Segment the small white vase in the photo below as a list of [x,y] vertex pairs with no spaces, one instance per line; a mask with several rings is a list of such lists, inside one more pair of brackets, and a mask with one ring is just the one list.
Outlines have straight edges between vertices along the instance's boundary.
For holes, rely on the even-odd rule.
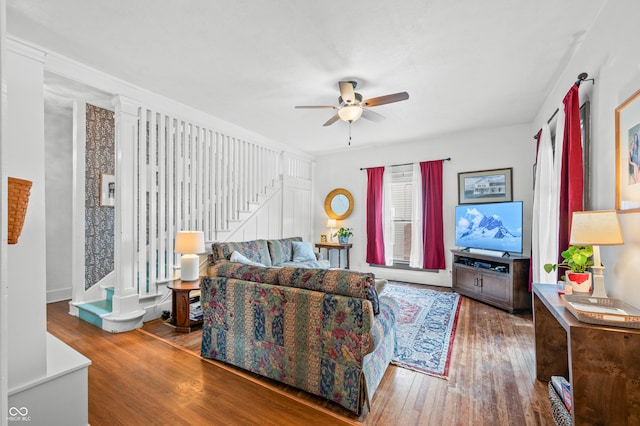
[[592,278],[590,272],[578,273],[571,272],[567,272],[566,275],[567,281],[570,282],[574,292],[579,292],[588,293],[592,291]]

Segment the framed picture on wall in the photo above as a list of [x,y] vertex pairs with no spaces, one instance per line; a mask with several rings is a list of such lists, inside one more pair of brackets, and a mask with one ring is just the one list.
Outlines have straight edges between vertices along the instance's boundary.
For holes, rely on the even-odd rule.
[[640,89],[615,110],[616,135],[616,210],[622,213],[640,211],[640,161],[639,157],[640,143]]
[[115,207],[115,176],[110,174],[102,173],[100,181],[100,206]]
[[506,168],[502,169],[497,169],[458,173],[458,182],[459,204],[490,203],[491,202],[507,202],[512,201],[512,168]]

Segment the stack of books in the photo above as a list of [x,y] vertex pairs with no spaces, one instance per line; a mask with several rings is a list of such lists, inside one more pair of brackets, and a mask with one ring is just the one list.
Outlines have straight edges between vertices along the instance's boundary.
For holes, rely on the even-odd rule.
[[203,320],[203,313],[200,302],[200,298],[201,297],[197,296],[195,297],[191,297],[190,300],[190,320],[193,321],[199,321]]
[[565,378],[561,376],[551,376],[551,382],[556,392],[563,402],[568,411],[571,412],[572,408],[572,398],[570,386],[569,382]]

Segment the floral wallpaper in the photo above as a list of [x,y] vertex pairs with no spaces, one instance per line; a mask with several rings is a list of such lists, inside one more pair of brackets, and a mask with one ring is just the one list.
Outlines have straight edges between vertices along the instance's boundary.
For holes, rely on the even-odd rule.
[[85,289],[89,288],[98,282],[114,269],[114,207],[100,206],[100,187],[102,174],[114,174],[115,164],[115,128],[113,112],[87,103],[86,110],[86,134],[85,177],[86,181],[85,190]]

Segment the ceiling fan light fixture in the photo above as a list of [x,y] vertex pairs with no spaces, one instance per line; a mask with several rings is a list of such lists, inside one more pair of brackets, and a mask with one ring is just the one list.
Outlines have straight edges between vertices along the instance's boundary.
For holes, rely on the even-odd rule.
[[349,105],[339,109],[338,114],[341,119],[347,122],[352,122],[358,120],[361,116],[363,111],[361,107],[356,105]]
[[340,119],[350,124],[362,117],[367,120],[375,121],[379,122],[385,118],[381,115],[369,109],[373,107],[403,101],[408,99],[410,95],[406,92],[402,92],[371,98],[364,100],[361,94],[354,91],[357,83],[354,81],[339,81],[340,94],[337,105],[327,106],[295,106],[295,108],[328,108],[338,111],[322,125],[323,127],[330,126]]

